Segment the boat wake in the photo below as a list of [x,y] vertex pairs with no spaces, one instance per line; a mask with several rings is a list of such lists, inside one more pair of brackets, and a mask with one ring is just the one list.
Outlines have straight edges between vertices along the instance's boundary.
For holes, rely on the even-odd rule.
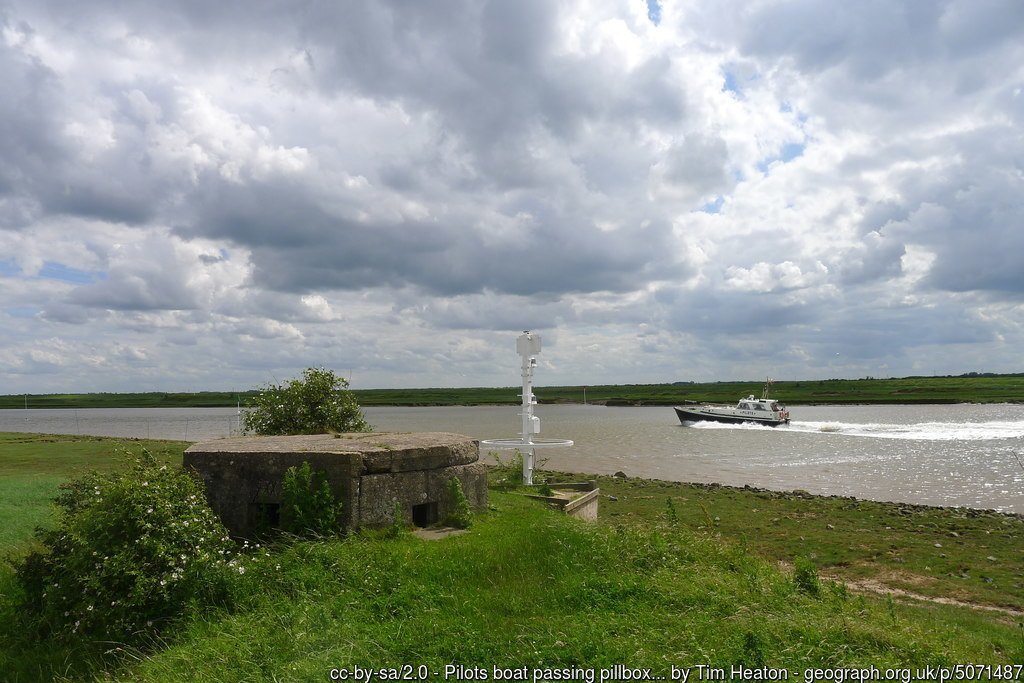
[[954,422],[932,422],[905,424],[793,421],[788,426],[774,427],[750,423],[732,424],[709,422],[688,423],[690,428],[712,430],[752,430],[784,433],[791,432],[829,434],[858,437],[923,441],[968,441],[1014,439],[1024,439],[1024,421]]
[[785,427],[777,427],[754,423],[724,423],[708,421],[685,422],[688,428],[698,429],[715,430],[719,429],[736,430],[774,431],[780,429],[785,429]]
[[1024,421],[956,422],[932,422],[905,424],[877,423],[809,422],[791,422],[789,431],[820,433],[834,433],[846,436],[925,441],[973,441],[1024,438]]

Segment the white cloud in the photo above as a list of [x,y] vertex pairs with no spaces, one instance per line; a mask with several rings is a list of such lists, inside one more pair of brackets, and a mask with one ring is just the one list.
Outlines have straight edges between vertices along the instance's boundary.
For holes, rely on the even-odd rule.
[[1021,4],[1011,1],[871,2],[840,7],[821,1],[664,3],[657,27],[642,2],[458,3],[446,12],[412,3],[273,5],[229,2],[212,5],[69,3],[14,0],[0,14],[0,346],[18,391],[246,386],[320,363],[352,371],[359,386],[502,383],[514,332],[529,327],[545,333],[546,382],[659,381],[760,376],[768,356],[778,377],[829,376],[839,347],[848,375],[916,372],[923,352],[934,356],[930,371],[1018,370],[1024,261],[1021,89],[1024,85]]

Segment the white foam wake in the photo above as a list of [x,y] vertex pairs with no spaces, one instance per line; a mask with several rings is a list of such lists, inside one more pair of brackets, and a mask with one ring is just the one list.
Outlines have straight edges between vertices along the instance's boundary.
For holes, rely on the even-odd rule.
[[716,429],[728,429],[733,430],[737,429],[746,430],[762,430],[771,431],[780,427],[774,427],[767,425],[755,423],[725,423],[709,421],[695,421],[686,423],[690,428],[715,430]]
[[905,424],[877,423],[858,423],[795,421],[788,426],[790,430],[804,432],[833,433],[850,436],[910,440],[957,441],[971,441],[1024,438],[1024,421],[954,422],[932,422]]
[[908,424],[794,421],[787,425],[775,427],[753,423],[738,424],[701,421],[687,424],[691,428],[707,430],[749,430],[836,434],[845,436],[924,441],[979,441],[1005,439],[1024,439],[1024,421],[952,422],[929,422]]

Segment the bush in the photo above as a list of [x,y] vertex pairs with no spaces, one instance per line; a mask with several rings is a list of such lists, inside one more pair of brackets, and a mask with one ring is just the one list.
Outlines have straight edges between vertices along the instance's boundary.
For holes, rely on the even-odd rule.
[[318,434],[332,432],[358,432],[371,431],[353,394],[347,389],[348,382],[331,371],[323,368],[309,368],[304,370],[302,379],[295,379],[280,385],[266,385],[249,404],[249,410],[243,417],[243,429],[247,432],[264,435]]
[[246,571],[223,525],[208,506],[200,483],[179,467],[165,466],[144,450],[138,456],[128,453],[129,467],[112,473],[93,473],[64,486],[56,501],[58,508],[56,529],[35,532],[43,548],[28,555],[15,571],[25,594],[24,613],[37,625],[42,635],[83,636],[128,642],[156,633],[170,620],[192,610],[229,603],[232,576]]
[[393,506],[392,523],[387,529],[384,535],[388,538],[399,538],[409,529],[405,519],[403,506],[399,501],[395,500]]
[[491,467],[493,487],[506,490],[516,488],[523,485],[523,455],[517,448],[513,455],[504,461],[496,451],[490,452],[496,464]]
[[667,497],[666,500],[666,504],[665,519],[670,526],[675,527],[679,525],[679,516],[675,504],[671,497]]
[[794,581],[798,590],[808,595],[815,597],[819,596],[821,591],[820,581],[818,575],[817,568],[814,562],[808,558],[802,557],[796,557],[794,564]]
[[280,520],[282,531],[304,536],[311,535],[316,536],[336,533],[338,529],[338,518],[341,513],[341,503],[337,503],[328,483],[325,473],[321,470],[314,471],[307,460],[298,468],[290,466],[286,471],[282,486],[282,502]]
[[448,497],[449,511],[445,520],[445,523],[451,526],[462,529],[468,528],[472,522],[470,505],[464,493],[460,480],[453,476],[449,481],[448,490]]

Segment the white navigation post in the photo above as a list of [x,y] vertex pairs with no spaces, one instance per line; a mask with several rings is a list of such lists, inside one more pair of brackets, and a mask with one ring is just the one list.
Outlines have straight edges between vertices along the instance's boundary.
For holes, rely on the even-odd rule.
[[535,461],[535,450],[530,446],[533,442],[534,435],[540,433],[540,419],[533,415],[533,407],[536,403],[536,399],[532,392],[533,370],[537,365],[536,356],[541,350],[541,336],[525,331],[517,339],[517,352],[522,358],[521,372],[522,380],[522,410],[520,414],[522,419],[523,465],[523,480],[525,485],[532,485],[533,473]]
[[532,485],[535,462],[535,448],[542,447],[573,446],[572,440],[556,439],[541,439],[534,436],[540,433],[540,419],[532,413],[537,402],[532,390],[533,373],[537,363],[536,356],[541,352],[541,337],[527,330],[517,338],[516,350],[521,357],[522,392],[521,397],[521,439],[497,439],[483,440],[480,444],[504,448],[515,448],[520,450],[523,456],[523,484]]

